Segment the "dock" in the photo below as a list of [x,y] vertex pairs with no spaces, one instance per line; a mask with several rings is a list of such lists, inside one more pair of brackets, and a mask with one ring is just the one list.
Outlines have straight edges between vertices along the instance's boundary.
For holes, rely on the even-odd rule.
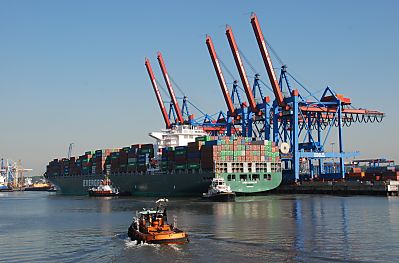
[[399,196],[399,181],[331,181],[305,181],[301,182],[298,182],[294,184],[284,185],[280,185],[277,189],[273,190],[273,193],[291,194],[318,194],[341,195],[369,195],[392,196]]

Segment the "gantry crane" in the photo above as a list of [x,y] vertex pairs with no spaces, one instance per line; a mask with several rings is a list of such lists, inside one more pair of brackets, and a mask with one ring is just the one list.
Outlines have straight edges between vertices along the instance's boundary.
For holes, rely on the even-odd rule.
[[177,115],[177,122],[180,124],[184,124],[184,121],[181,109],[179,107],[174,91],[163,59],[161,52],[158,52],[157,58],[167,87],[171,99],[173,104],[173,106]]
[[[328,87],[324,91],[322,97],[318,98],[292,76],[287,70],[286,66],[282,64],[279,80],[274,71],[270,55],[257,16],[252,14],[250,20],[274,95],[274,99],[271,103],[270,97],[261,95],[262,102],[256,103],[254,96],[257,86],[259,89],[259,75],[255,74],[253,88],[251,89],[239,51],[231,27],[226,27],[226,33],[238,72],[250,106],[245,113],[241,124],[243,128],[242,136],[254,136],[274,141],[276,143],[285,142],[290,146],[288,152],[281,155],[283,159],[286,178],[294,180],[300,180],[300,160],[307,160],[309,167],[309,176],[313,178],[313,164],[318,161],[318,176],[330,176],[336,178],[344,178],[344,158],[357,156],[359,152],[344,152],[343,134],[342,128],[354,122],[379,122],[384,118],[384,113],[373,110],[359,109],[352,107],[350,99],[338,94]],[[226,85],[211,38],[207,35],[206,42],[229,112],[234,112],[235,116],[230,113],[230,117],[237,117],[239,111],[231,108]],[[339,159],[340,165],[340,171],[336,174],[326,174],[323,170],[323,161],[327,158]],[[339,152],[328,152],[325,146],[329,139],[337,140],[339,147]],[[310,100],[301,94],[298,89],[292,89],[288,77],[292,78],[296,84],[307,92],[314,100]],[[337,138],[330,138],[332,128],[337,128]],[[287,90],[289,95],[284,98],[282,94],[284,86]],[[236,118],[231,121],[236,124]],[[259,123],[262,128],[258,128]]]
[[145,65],[147,69],[153,88],[156,95],[159,106],[161,110],[162,115],[164,119],[165,124],[167,129],[171,128],[171,125],[170,120],[168,115],[158,87],[152,68],[150,62],[148,58],[146,58],[145,61]]
[[22,167],[22,165],[21,160],[18,160],[14,165],[13,170],[14,168],[14,173],[13,186],[14,188],[18,188],[19,190],[23,190],[25,183],[24,173],[30,171],[32,171],[32,169],[27,169]]
[[72,155],[72,151],[74,143],[70,143],[68,149],[68,153],[67,158],[70,159]]
[[269,76],[269,80],[273,89],[276,101],[279,106],[283,106],[283,97],[282,92],[280,87],[275,73],[273,68],[272,63],[262,32],[256,15],[252,13],[251,18],[251,22],[261,54],[267,71],[267,75]]
[[225,79],[223,75],[222,69],[219,62],[211,37],[208,34],[206,37],[206,43],[215,69],[220,86],[226,103],[227,105],[229,115],[233,117],[237,115],[236,114],[234,106],[227,87]]
[[258,109],[252,92],[251,89],[241,57],[233,34],[232,29],[229,25],[226,29],[226,34],[234,59],[237,68],[240,76],[241,81],[243,85],[249,104],[251,110],[256,113],[260,110]]
[[24,172],[32,171],[32,169],[27,169],[22,167],[21,160],[16,161],[18,162],[14,162],[11,160],[6,159],[5,163],[3,157],[1,160],[1,167],[0,172],[2,179],[7,186],[12,187],[15,189],[23,190],[24,184]]
[[[226,129],[226,114],[220,110],[215,120],[212,115],[206,114],[188,100],[187,96],[184,95],[182,102],[182,107],[180,108],[171,83],[171,79],[166,68],[162,55],[159,51],[157,57],[165,82],[167,86],[169,95],[171,99],[170,106],[169,115],[168,115],[158,87],[158,83],[155,77],[148,58],[144,61],[154,90],[167,128],[170,128],[175,125],[182,125],[186,124],[202,128],[206,133],[213,135],[224,133]],[[193,114],[190,114],[188,108],[188,103],[203,115],[199,118],[195,119]],[[172,115],[175,117],[173,122],[171,121]],[[186,115],[187,119],[184,118]]]
[[[318,163],[318,175],[323,176],[323,161],[327,158],[338,158],[340,163],[340,172],[334,175],[325,175],[335,178],[344,178],[344,159],[358,155],[358,152],[344,152],[343,134],[342,127],[347,123],[354,121],[352,114],[372,116],[372,118],[383,120],[384,113],[376,111],[372,111],[360,109],[350,108],[351,103],[350,99],[335,93],[331,88],[327,87],[320,99],[306,89],[305,89],[314,100],[305,99],[297,89],[292,89],[288,80],[287,66],[283,65],[280,74],[280,78],[278,82],[276,78],[264,38],[256,14],[251,14],[251,22],[266,69],[274,92],[275,98],[273,105],[273,140],[278,143],[281,139],[290,143],[291,147],[290,155],[285,158],[285,167],[289,171],[288,176],[295,180],[300,180],[300,159],[304,159],[308,161],[309,167],[309,174],[313,179],[313,165],[316,160]],[[336,127],[338,136],[336,139],[340,148],[338,153],[327,151],[325,145],[330,134],[331,129]],[[285,84],[290,96],[286,98],[282,98],[282,86]],[[323,127],[328,129],[324,132]]]

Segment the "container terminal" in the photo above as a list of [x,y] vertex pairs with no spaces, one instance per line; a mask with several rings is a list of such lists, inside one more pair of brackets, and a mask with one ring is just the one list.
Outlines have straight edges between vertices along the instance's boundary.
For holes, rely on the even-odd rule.
[[[223,177],[228,185],[235,191],[243,193],[256,193],[268,191],[330,193],[342,192],[349,193],[377,193],[394,194],[398,187],[396,183],[399,174],[396,168],[388,173],[377,174],[371,171],[385,168],[368,168],[364,171],[353,163],[350,169],[345,171],[345,159],[358,157],[360,152],[345,152],[344,127],[348,128],[354,123],[363,123],[367,125],[378,125],[386,115],[378,110],[355,107],[351,99],[329,87],[324,88],[320,98],[294,76],[265,39],[257,16],[253,13],[250,17],[250,22],[268,79],[263,80],[258,72],[239,48],[231,27],[227,26],[225,32],[238,74],[234,75],[217,55],[211,36],[207,35],[205,41],[227,109],[213,114],[207,114],[192,103],[184,93],[182,98],[176,97],[173,86],[174,82],[168,72],[162,54],[158,51],[157,58],[167,90],[167,92],[156,78],[149,58],[145,58],[145,64],[165,125],[165,130],[149,134],[157,141],[155,145],[149,144],[133,145],[120,149],[111,149],[86,152],[84,156],[55,159],[49,163],[45,176],[67,193],[73,193],[77,184],[80,192],[97,183],[105,175],[113,177],[112,182],[120,185],[127,194],[165,194],[196,193],[208,186],[213,177]],[[277,73],[273,66],[271,55],[282,65]],[[189,106],[195,109],[202,115],[197,118],[189,112]],[[338,145],[338,151],[327,150],[329,144]],[[161,90],[169,96],[170,101],[163,101]],[[231,88],[227,83],[224,70],[231,79]],[[247,73],[245,66],[251,67],[252,75]],[[358,163],[368,161],[358,159]]]
[[41,187],[44,185],[33,184],[31,178],[26,178],[25,173],[33,170],[28,168],[23,168],[21,160],[14,162],[14,160],[1,158],[0,163],[0,192],[7,192],[15,190],[19,190],[21,191],[26,189],[30,190],[34,186]]

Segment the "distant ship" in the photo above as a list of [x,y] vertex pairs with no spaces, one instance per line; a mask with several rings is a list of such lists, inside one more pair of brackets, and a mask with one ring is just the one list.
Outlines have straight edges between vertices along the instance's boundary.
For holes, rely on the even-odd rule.
[[0,185],[0,192],[12,192],[13,190],[13,188],[9,186],[5,185]]
[[13,191],[13,189],[8,183],[5,176],[4,176],[0,174],[0,192],[9,192]]
[[24,191],[51,191],[55,188],[54,187],[51,183],[45,181],[45,180],[41,180],[38,182],[30,184],[24,188]]

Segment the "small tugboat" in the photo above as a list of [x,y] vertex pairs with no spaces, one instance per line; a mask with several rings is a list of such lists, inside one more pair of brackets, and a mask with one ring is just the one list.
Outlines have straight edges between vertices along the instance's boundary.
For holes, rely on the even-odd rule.
[[157,209],[143,209],[143,211],[138,212],[128,230],[128,235],[132,241],[136,240],[137,244],[143,243],[158,244],[180,244],[189,243],[188,234],[181,230],[176,227],[176,221],[172,224],[168,224],[167,219],[166,208],[166,204],[168,201],[168,199],[160,199],[156,201]]
[[234,202],[236,194],[231,190],[230,186],[226,185],[226,184],[223,178],[213,178],[210,186],[207,193],[203,193],[203,199],[214,201],[223,202]]
[[119,195],[119,190],[113,187],[112,186],[111,181],[110,179],[106,177],[101,182],[99,186],[90,188],[88,191],[89,196],[104,197],[116,196]]

